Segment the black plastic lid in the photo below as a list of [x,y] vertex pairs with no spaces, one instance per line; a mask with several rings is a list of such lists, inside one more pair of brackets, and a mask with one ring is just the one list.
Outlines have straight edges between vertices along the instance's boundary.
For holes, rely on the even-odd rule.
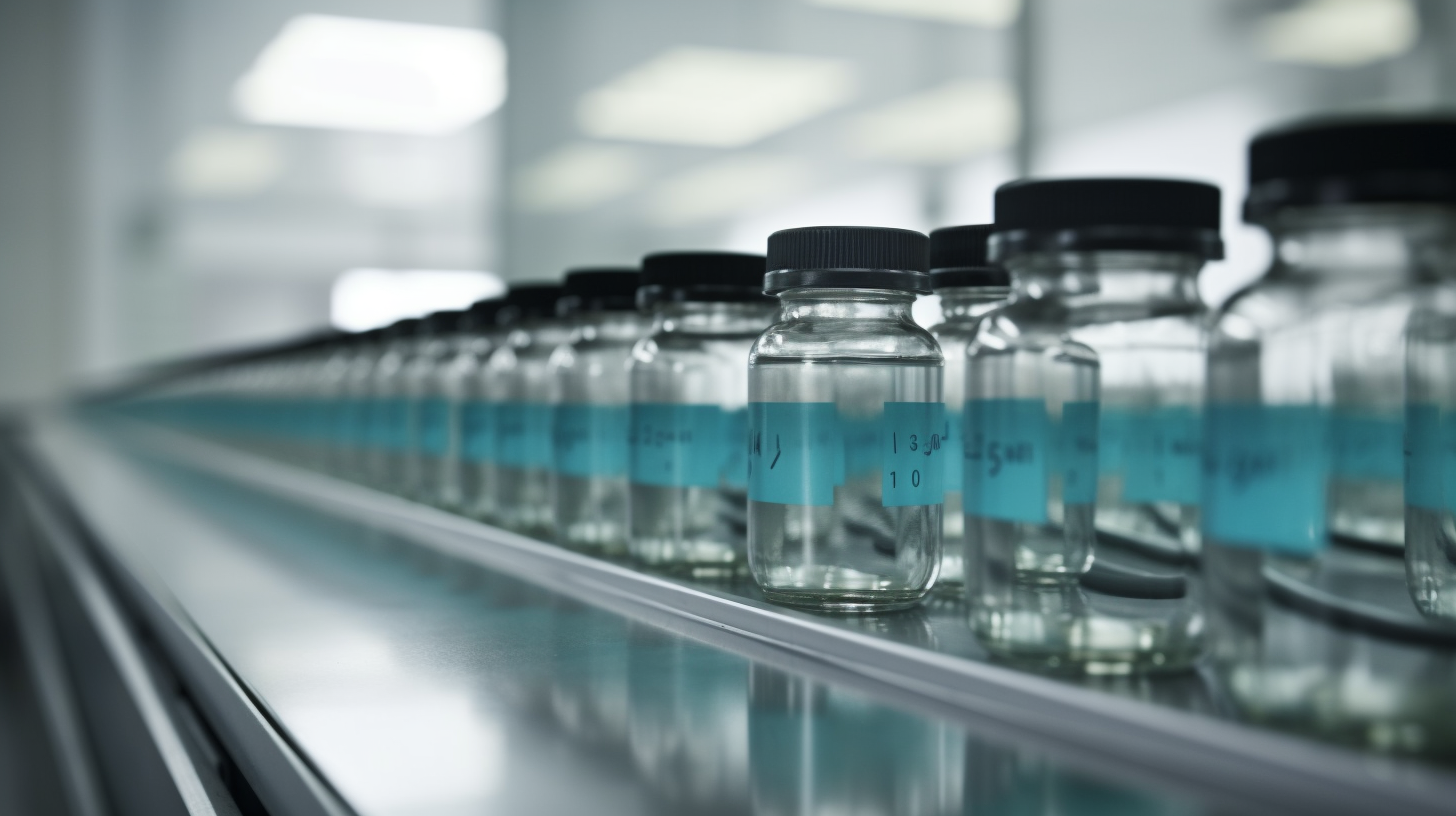
[[658,302],[717,302],[768,301],[763,292],[766,258],[761,255],[726,252],[694,252],[681,251],[656,253],[643,258],[638,303],[642,308]]
[[507,303],[506,298],[493,298],[475,302],[467,309],[463,313],[457,325],[459,332],[473,332],[488,331],[496,325],[496,316]]
[[1249,147],[1249,192],[1244,204],[1244,220],[1257,224],[1284,207],[1327,206],[1361,203],[1429,203],[1456,204],[1456,114],[1412,116],[1374,116],[1308,119],[1257,135]]
[[409,336],[413,336],[419,332],[424,325],[424,321],[419,318],[405,318],[397,321],[386,328],[387,336],[392,339]]
[[636,311],[636,293],[640,283],[641,271],[631,267],[593,267],[567,270],[563,296],[558,305],[558,314],[563,315],[584,311]]
[[1002,185],[995,193],[995,231],[990,241],[989,256],[997,262],[1028,252],[1145,251],[1189,253],[1208,261],[1223,258],[1223,244],[1220,237],[1220,190],[1212,184],[1181,180],[1122,178],[1092,178],[1088,179],[1023,180]]
[[825,226],[779,230],[768,238],[767,273],[764,277],[764,294],[774,295],[790,289],[808,287],[898,290],[928,294],[931,290],[927,270],[928,239],[924,234],[910,230],[876,227]]
[[467,316],[468,312],[464,310],[444,310],[431,313],[425,317],[422,328],[423,333],[434,334],[449,334],[458,330],[460,322]]
[[555,316],[557,304],[563,295],[563,287],[557,283],[531,282],[511,286],[500,309],[496,312],[496,320],[499,325],[506,325],[522,320],[537,319]]
[[932,290],[959,287],[1010,287],[1010,276],[1003,267],[988,260],[988,241],[995,225],[983,224],[941,228],[929,233],[929,265]]

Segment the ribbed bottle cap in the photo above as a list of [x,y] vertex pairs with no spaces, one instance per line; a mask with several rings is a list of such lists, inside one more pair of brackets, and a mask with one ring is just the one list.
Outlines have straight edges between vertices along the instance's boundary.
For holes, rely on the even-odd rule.
[[509,288],[505,301],[496,316],[497,324],[506,325],[522,320],[555,317],[557,305],[563,294],[563,287],[557,283],[532,282],[513,285]]
[[941,228],[929,233],[929,265],[932,290],[959,287],[1008,287],[1010,282],[1009,274],[998,264],[992,263],[988,258],[988,241],[995,225],[984,224]]
[[1190,253],[1206,260],[1223,258],[1223,246],[1220,236],[1220,193],[1218,187],[1200,182],[1161,179],[1093,178],[1089,179],[1025,180],[1004,184],[995,192],[995,228],[988,252],[995,261],[1030,252],[1151,251]]
[[632,311],[636,309],[636,293],[640,283],[640,270],[630,267],[593,267],[568,270],[565,279],[563,298],[558,305],[558,314],[563,315],[584,311]]
[[766,258],[761,255],[726,252],[694,252],[681,251],[655,253],[644,258],[642,263],[641,286],[638,292],[638,305],[644,307],[653,303],[694,301],[705,302],[764,301],[763,290]]
[[419,318],[406,318],[397,321],[389,326],[386,331],[390,338],[398,338],[412,336],[418,333],[424,325],[424,321]]
[[777,294],[792,288],[814,287],[831,288],[882,289],[930,293],[927,269],[927,236],[911,230],[875,227],[827,226],[789,229],[773,233],[768,239],[767,272],[764,282],[764,294]]
[[1259,134],[1249,145],[1249,192],[1244,204],[1244,220],[1257,224],[1282,208],[1300,206],[1328,206],[1361,203],[1429,203],[1456,204],[1456,114],[1413,116],[1374,116],[1308,119]]

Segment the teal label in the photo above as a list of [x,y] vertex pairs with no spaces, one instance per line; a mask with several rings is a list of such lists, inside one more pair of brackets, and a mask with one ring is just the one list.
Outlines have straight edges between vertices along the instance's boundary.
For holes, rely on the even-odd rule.
[[418,438],[420,450],[427,455],[436,456],[443,456],[447,453],[449,441],[450,406],[448,401],[442,398],[427,398],[418,404]]
[[1400,414],[1360,413],[1337,409],[1332,419],[1332,429],[1334,450],[1333,471],[1337,476],[1364,480],[1397,481],[1402,478],[1403,462],[1403,422]]
[[958,410],[952,410],[947,405],[941,432],[942,446],[948,453],[942,457],[943,465],[943,487],[946,494],[958,494],[962,491],[964,466],[962,454],[963,448],[962,436],[963,422],[962,413]]
[[1190,406],[1167,406],[1128,412],[1124,433],[1123,492],[1126,501],[1139,503],[1170,502],[1195,505],[1200,499],[1202,440],[1201,416],[1198,410]]
[[499,463],[516,467],[549,468],[553,461],[552,428],[553,405],[543,403],[506,402],[497,405],[495,454]]
[[750,404],[747,452],[749,468],[748,488],[750,500],[793,505],[830,506],[834,504],[834,488],[844,481],[844,442],[838,413],[834,403],[787,403],[771,402]]
[[740,439],[729,437],[728,415],[714,405],[634,404],[631,409],[631,424],[629,434],[631,479],[634,483],[671,487],[697,487],[716,488],[725,469],[730,450],[739,451],[743,446]]
[[1099,469],[1100,473],[1115,474],[1122,473],[1125,467],[1126,457],[1125,453],[1129,430],[1134,424],[1134,412],[1127,408],[1103,405],[1099,417]]
[[882,507],[941,504],[944,496],[944,460],[950,457],[941,434],[944,427],[944,405],[940,403],[910,402],[884,403],[884,412],[879,431],[879,443],[882,462]]
[[726,485],[740,489],[747,489],[749,468],[748,459],[749,410],[745,407],[721,413],[727,447],[722,473],[723,480]]
[[967,401],[964,413],[964,447],[963,505],[967,514],[1010,521],[1045,523],[1047,519],[1047,475],[1050,453],[1047,449],[1050,425],[1044,401],[1039,399],[989,399]]
[[401,398],[383,398],[374,401],[372,422],[373,432],[371,436],[375,446],[389,450],[403,450],[409,445],[409,401]]
[[467,401],[461,407],[461,455],[464,460],[478,462],[493,461],[495,438],[494,417],[497,407],[492,403],[481,401]]
[[1443,439],[1441,412],[1436,404],[1410,404],[1406,410],[1406,468],[1404,493],[1406,504],[1430,510],[1442,510],[1444,495],[1443,453],[1445,446]]
[[1205,537],[1224,543],[1305,555],[1321,551],[1326,546],[1326,497],[1329,468],[1329,416],[1326,408],[1308,405],[1213,404],[1206,413],[1202,518]]
[[841,413],[839,426],[843,435],[844,452],[843,457],[846,477],[851,478],[871,476],[880,471],[882,463],[881,427],[880,416],[865,417],[861,416],[846,416]]
[[1063,403],[1061,420],[1056,429],[1056,459],[1052,472],[1061,474],[1064,504],[1094,503],[1096,498],[1099,452],[1098,439],[1099,419],[1099,404],[1095,401],[1073,401]]
[[556,406],[554,424],[554,462],[558,473],[583,477],[600,477],[623,476],[627,474],[628,452],[628,426],[629,408],[625,405],[564,404]]

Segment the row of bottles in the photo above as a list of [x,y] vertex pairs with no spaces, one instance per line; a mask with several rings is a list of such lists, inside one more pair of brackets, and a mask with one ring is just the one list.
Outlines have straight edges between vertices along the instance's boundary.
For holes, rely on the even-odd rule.
[[[1186,667],[1206,650],[1255,699],[1310,691],[1305,659],[1292,659],[1283,622],[1292,612],[1416,650],[1456,647],[1456,499],[1446,463],[1456,461],[1456,151],[1456,120],[1406,119],[1312,121],[1260,135],[1251,146],[1246,219],[1270,230],[1277,254],[1270,272],[1209,315],[1195,285],[1203,264],[1222,257],[1219,189],[1197,182],[1148,179],[1028,180],[995,192],[995,224],[919,232],[863,227],[812,227],[775,232],[764,256],[690,252],[649,255],[638,269],[577,269],[557,284],[518,284],[502,299],[191,376],[150,394],[136,407],[350,478],[581,551],[703,579],[749,572],[770,601],[831,610],[881,610],[917,605],[937,584],[965,597],[977,636],[1001,658],[1031,665],[1116,673]],[[910,318],[914,301],[937,292],[945,320],[925,331]]]

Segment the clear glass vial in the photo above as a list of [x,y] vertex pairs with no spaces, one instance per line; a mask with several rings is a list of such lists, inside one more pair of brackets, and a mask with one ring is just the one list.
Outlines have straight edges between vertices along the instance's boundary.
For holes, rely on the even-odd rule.
[[372,444],[372,410],[374,369],[383,353],[385,333],[383,329],[373,329],[354,336],[350,345],[351,354],[344,377],[338,441],[334,448],[330,470],[342,478],[363,482],[367,480]]
[[[1445,528],[1423,508],[1427,479],[1416,479],[1408,495],[1401,485],[1401,439],[1411,433],[1412,465],[1438,447],[1422,441],[1419,422],[1406,429],[1401,416],[1404,332],[1417,302],[1435,302],[1430,284],[1451,273],[1455,174],[1450,146],[1456,142],[1456,125],[1449,120],[1331,119],[1302,122],[1259,135],[1251,145],[1245,220],[1268,228],[1277,254],[1268,274],[1220,307],[1209,339],[1202,538],[1216,666],[1245,715],[1384,749],[1439,742],[1434,727],[1451,716],[1421,710],[1428,703],[1450,699],[1450,676],[1430,677],[1424,641],[1440,640],[1410,601],[1400,545],[1403,531],[1420,551],[1423,534],[1445,535]],[[1413,414],[1429,394],[1423,373],[1410,382]],[[1411,338],[1411,360],[1419,375],[1427,348],[1423,339]]]
[[918,603],[936,581],[941,557],[944,446],[940,438],[944,417],[941,389],[943,358],[933,337],[913,322],[910,311],[917,293],[929,293],[926,236],[912,231],[865,227],[814,227],[779,231],[769,238],[765,292],[781,299],[777,320],[755,341],[749,356],[749,501],[748,554],[751,573],[770,601],[846,612],[904,608]]
[[651,323],[635,306],[640,274],[636,268],[572,269],[566,276],[560,314],[572,323],[572,336],[553,353],[550,363],[556,398],[553,432],[553,502],[558,544],[599,555],[626,556],[628,540],[628,423],[630,388],[628,373],[634,345],[648,333]]
[[406,370],[415,349],[422,322],[419,318],[408,318],[392,324],[386,331],[382,351],[371,372],[369,412],[370,441],[366,482],[379,489],[394,491],[403,485],[404,463],[408,450],[412,406],[406,381]]
[[511,287],[496,321],[510,330],[502,346],[492,353],[484,370],[483,388],[490,402],[493,443],[489,451],[490,460],[482,467],[481,490],[490,496],[484,500],[485,518],[504,527],[545,540],[551,540],[554,530],[551,496],[553,380],[549,364],[552,352],[571,337],[568,324],[556,317],[556,305],[563,292],[558,284],[524,284]]
[[631,555],[640,565],[705,578],[733,577],[746,565],[747,498],[748,356],[753,343],[772,321],[778,303],[763,294],[765,256],[714,252],[679,252],[648,255],[643,261],[639,301],[653,314],[653,332],[634,347],[631,365],[630,478]]
[[448,396],[446,390],[446,366],[454,352],[457,341],[458,325],[465,313],[460,311],[440,311],[423,318],[415,343],[415,349],[406,366],[404,377],[407,397],[410,403],[408,437],[403,455],[400,494],[428,503],[439,503],[441,465],[448,453],[450,432]]
[[493,442],[490,420],[492,410],[483,389],[485,364],[502,337],[495,320],[504,303],[501,298],[476,302],[460,318],[453,338],[452,351],[442,370],[442,388],[446,409],[445,454],[437,459],[435,474],[431,477],[438,486],[434,501],[443,508],[470,515],[483,495],[481,470],[489,461],[488,451]]
[[1189,569],[1198,520],[1204,330],[1195,276],[1206,260],[1221,257],[1219,190],[1208,184],[1162,179],[1071,179],[1015,182],[998,189],[992,253],[1012,274],[1015,289],[1007,305],[985,321],[967,356],[967,484],[967,538],[976,574],[970,599],[974,626],[988,649],[1005,657],[1067,670],[1113,673],[1188,667],[1199,653],[1204,626],[1197,581]]
[[967,346],[974,339],[983,318],[1004,303],[1009,294],[1010,277],[1003,267],[988,260],[987,245],[993,225],[971,225],[938,229],[929,234],[929,263],[932,289],[940,299],[942,322],[928,329],[939,343],[945,360],[943,389],[946,417],[942,434],[943,443],[952,453],[945,457],[943,535],[943,554],[936,592],[963,592],[965,576],[964,516],[962,506],[962,410],[965,399],[965,362]]

